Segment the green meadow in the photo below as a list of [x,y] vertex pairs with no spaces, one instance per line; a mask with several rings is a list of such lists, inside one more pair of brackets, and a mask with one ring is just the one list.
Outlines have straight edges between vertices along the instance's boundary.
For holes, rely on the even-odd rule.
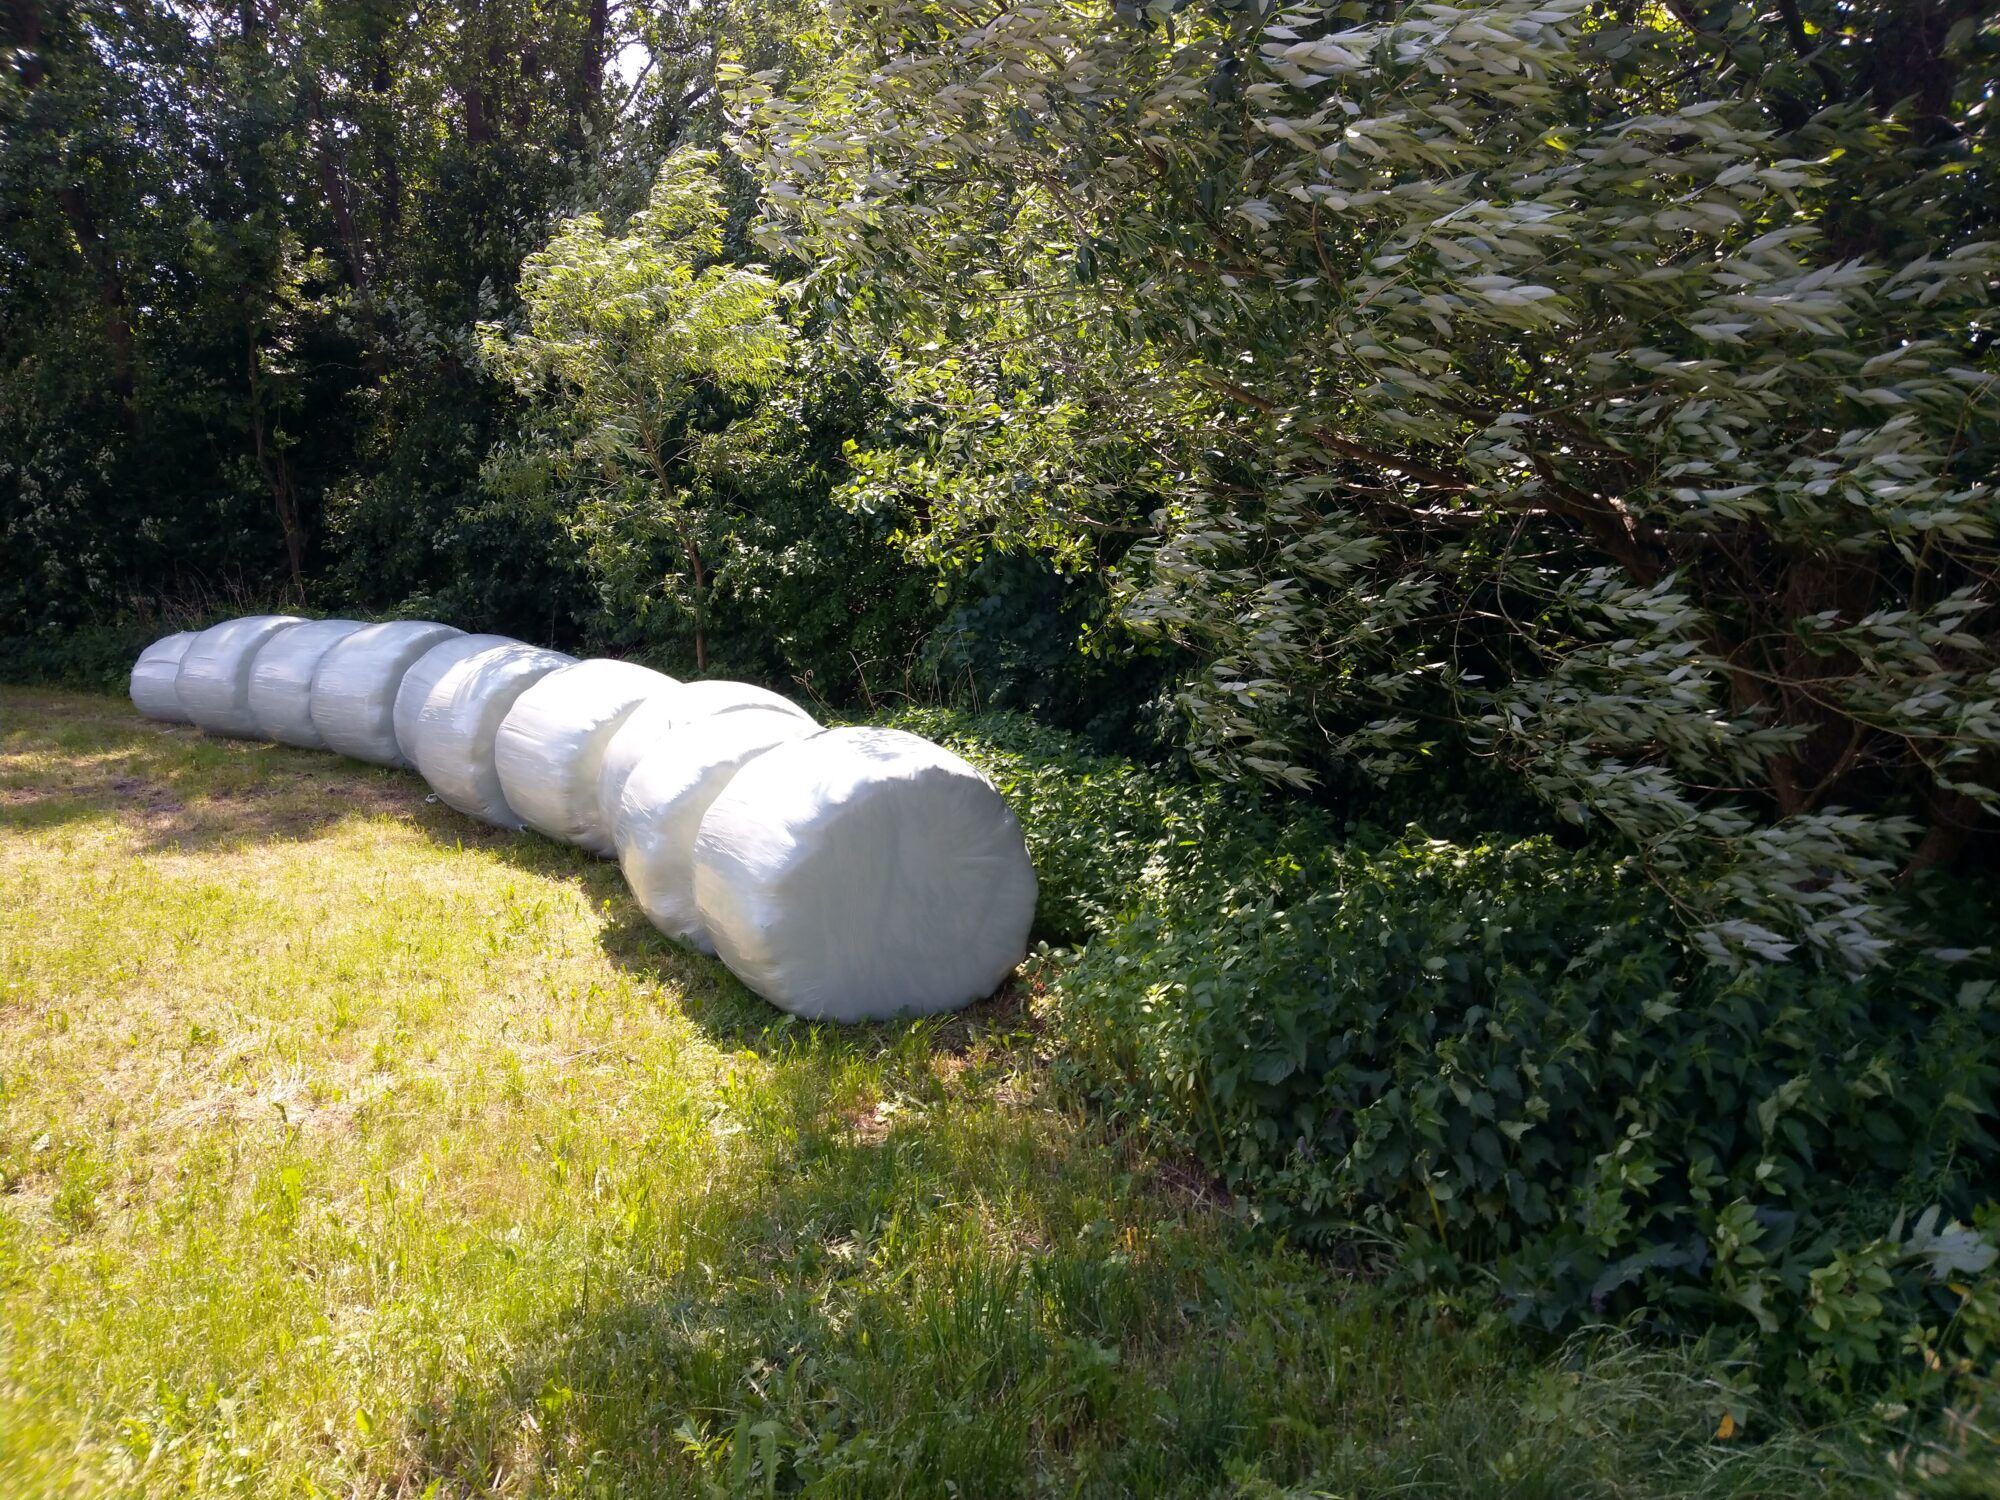
[[114,698],[5,688],[0,713],[0,1496],[1184,1495],[1637,1497],[1889,1494],[1896,1458],[1727,1411],[1743,1401],[1727,1365],[1604,1330],[1552,1345],[1374,1288],[1366,1270],[1294,1254],[1191,1167],[1123,1140],[1056,1086],[1038,1042],[1034,979],[950,1022],[835,1030],[794,1023],[646,926],[612,867],[541,839],[486,830],[436,804],[417,777],[143,722]]

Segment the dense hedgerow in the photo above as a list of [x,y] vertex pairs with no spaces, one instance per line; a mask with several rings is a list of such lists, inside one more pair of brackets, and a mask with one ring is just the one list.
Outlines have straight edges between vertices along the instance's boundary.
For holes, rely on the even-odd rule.
[[[1638,1315],[1662,1327],[1752,1335],[1767,1381],[1799,1395],[1892,1387],[1904,1397],[1932,1396],[1956,1378],[1991,1375],[2000,1352],[2000,1279],[1993,1272],[2000,1152],[1993,1130],[2000,1069],[2000,991],[1980,959],[1929,952],[1863,978],[1789,962],[1730,972],[1691,953],[1661,894],[1623,857],[1531,836],[1500,842],[1343,838],[1337,816],[1187,784],[1128,763],[1080,755],[1065,737],[1002,718],[967,721],[929,713],[904,719],[983,763],[1020,811],[1043,883],[1042,932],[1080,950],[1054,970],[1048,1016],[1066,1065],[1125,1116],[1193,1147],[1263,1217],[1321,1245],[1365,1236],[1394,1246],[1394,1276],[1432,1284],[1489,1287],[1515,1318],[1551,1329]],[[1981,932],[1976,890],[1925,913],[1940,931]]]
[[134,661],[147,645],[169,631],[167,627],[140,623],[127,616],[56,634],[0,636],[0,680],[17,683],[41,683],[108,692],[120,691],[129,677]]

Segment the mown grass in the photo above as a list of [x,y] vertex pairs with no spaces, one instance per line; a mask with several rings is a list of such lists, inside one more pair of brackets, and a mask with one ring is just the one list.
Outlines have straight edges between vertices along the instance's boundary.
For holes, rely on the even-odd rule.
[[1028,1004],[1005,997],[948,1023],[834,1031],[793,1024],[644,926],[612,867],[536,838],[486,831],[434,804],[414,777],[142,723],[117,699],[4,689],[0,715],[0,1495],[883,1495],[1802,1496],[1886,1490],[1879,1462],[1782,1428],[1716,1441],[1725,1390],[1700,1363],[1607,1335],[1550,1351],[1409,1304],[1287,1250],[1213,1200],[1193,1173],[1120,1141],[1049,1087]]

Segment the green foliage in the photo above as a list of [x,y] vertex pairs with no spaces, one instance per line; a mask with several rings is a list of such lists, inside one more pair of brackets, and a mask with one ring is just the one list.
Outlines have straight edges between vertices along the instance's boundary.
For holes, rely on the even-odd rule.
[[1455,788],[1418,797],[1385,796],[1357,785],[1340,801],[1314,806],[1259,788],[1205,781],[1102,751],[1085,739],[1012,712],[969,713],[926,707],[896,711],[878,720],[918,733],[966,757],[993,779],[1021,820],[1041,890],[1035,936],[1056,945],[1079,945],[1115,927],[1126,912],[1218,883],[1248,882],[1275,896],[1310,883],[1336,846],[1377,849],[1417,825],[1433,835],[1474,840],[1487,830],[1538,828],[1532,809],[1466,773]]
[[[691,499],[715,573],[710,622],[712,668],[727,675],[796,686],[814,700],[842,704],[913,689],[913,666],[941,611],[933,581],[889,546],[892,519],[835,506],[830,497],[842,478],[841,450],[852,435],[880,418],[881,383],[864,363],[838,358],[821,342],[803,342],[784,384],[717,439]],[[668,645],[674,659],[689,656],[684,643],[667,635],[676,622],[627,616],[618,623],[636,640]]]
[[1673,892],[1711,957],[1734,963],[1804,950],[1865,966],[1901,935],[1891,877],[1944,859],[2000,794],[2000,641],[1995,610],[2000,402],[1987,302],[1995,270],[1989,89],[2000,24],[1977,2],[1615,5],[1592,0],[1124,6],[1111,24],[1093,4],[885,0],[852,8],[845,56],[798,79],[734,74],[749,141],[769,182],[762,241],[819,265],[813,284],[924,421],[857,456],[857,493],[903,497],[915,556],[945,561],[1022,547],[1070,570],[1111,569],[1121,621],[1186,653],[1178,700],[1193,754],[1221,773],[1303,787],[1341,767],[1413,774],[1439,745],[1494,755],[1567,818],[1614,828]]
[[[1371,1226],[1396,1244],[1403,1274],[1420,1279],[1488,1275],[1516,1315],[1550,1327],[1643,1311],[1672,1326],[1734,1326],[1754,1336],[1766,1374],[1804,1393],[1876,1382],[1890,1368],[1905,1395],[1925,1389],[1938,1329],[1951,1331],[1942,1359],[1970,1358],[1991,1374],[1997,1328],[1977,1310],[1995,1294],[1991,1244],[1970,1236],[1964,1261],[1934,1255],[1921,1231],[1983,1211],[2000,1155],[1993,1133],[2000,1066],[2000,1001],[1994,981],[1927,957],[1862,982],[1792,964],[1727,976],[1675,942],[1664,900],[1621,862],[1558,852],[1539,840],[1496,849],[1415,841],[1319,861],[1314,880],[1270,895],[1268,878],[1199,880],[1133,910],[1090,945],[1056,985],[1058,1030],[1079,1064],[1120,1090],[1129,1107],[1167,1118],[1279,1222],[1315,1239]],[[1952,1280],[1987,1286],[1984,1294],[1949,1290]]]
[[[1513,1317],[1550,1329],[1636,1316],[1674,1330],[1722,1329],[1753,1343],[1762,1379],[1809,1403],[1873,1392],[1928,1407],[1965,1381],[2000,1377],[2000,1276],[1993,1271],[2000,1161],[2000,984],[1953,953],[1921,955],[1864,979],[1797,963],[1724,971],[1693,953],[1635,861],[1532,837],[1497,843],[1341,831],[1334,814],[1273,817],[1273,799],[1179,782],[1125,762],[1080,754],[1074,740],[1014,720],[928,714],[901,718],[982,764],[1019,812],[1043,883],[1037,930],[1050,942],[1085,944],[1049,971],[1049,1020],[1065,1066],[1133,1123],[1197,1149],[1263,1219],[1310,1243],[1390,1246],[1396,1276],[1414,1286],[1491,1289]],[[1982,938],[1993,914],[1991,888],[1928,895],[1930,925]]]
[[925,708],[894,713],[882,721],[923,735],[968,758],[991,778],[1020,818],[1040,886],[1035,936],[1058,945],[1079,945],[1114,926],[1121,913],[1181,878],[1180,870],[1244,866],[1254,849],[1310,851],[1332,835],[1332,824],[1309,813],[1301,817],[1257,794],[1174,778],[1121,758],[1092,754],[1075,737],[1009,713],[971,715]]
[[[594,213],[569,220],[522,266],[522,326],[481,325],[482,348],[489,363],[522,397],[538,403],[544,422],[519,450],[499,449],[488,468],[496,489],[530,495],[554,483],[573,486],[573,525],[616,607],[644,611],[661,592],[691,618],[696,670],[707,670],[706,625],[711,588],[699,524],[688,499],[695,476],[725,461],[729,407],[771,385],[785,365],[791,332],[778,315],[779,284],[758,271],[721,261],[728,209],[713,152],[683,150],[663,165],[647,205],[614,237]],[[663,580],[655,573],[654,533],[673,537],[682,556]]]
[[[0,17],[0,615],[0,635],[17,636],[145,610],[205,589],[288,590],[326,605],[390,609],[417,595],[467,604],[467,620],[547,631],[551,608],[522,609],[532,584],[563,594],[561,545],[526,527],[514,546],[476,492],[479,467],[505,426],[506,392],[479,372],[474,324],[509,312],[521,260],[543,240],[556,206],[632,179],[649,185],[669,142],[713,136],[713,48],[743,18],[707,7],[607,5],[598,0],[511,0],[415,12],[377,0],[229,5],[18,0]],[[610,60],[628,46],[650,49],[654,62],[636,83],[607,77]],[[770,56],[790,33],[789,12],[779,4],[758,10]]]
[[[426,800],[420,780],[309,753],[143,725],[117,701],[7,690],[0,697],[0,998],[0,1494],[15,1497],[403,1495],[673,1500],[770,1495],[891,1500],[1345,1495],[1570,1500],[1886,1499],[1898,1488],[1883,1462],[1843,1434],[1818,1435],[1728,1392],[1729,1364],[1603,1332],[1546,1350],[1494,1319],[1468,1325],[1326,1268],[1221,1212],[1185,1163],[1118,1138],[1051,1089],[1039,1040],[1011,1007],[890,1027],[811,1027],[779,1014],[645,926],[610,865],[540,839],[477,826]],[[1757,1441],[1712,1441],[1728,1413]]]
[[54,621],[36,633],[12,637],[0,636],[0,681],[57,685],[125,696],[134,662],[147,645],[172,632],[200,629],[243,614],[289,611],[295,607],[281,596],[232,593],[220,595],[190,594],[142,611],[130,610],[66,628]]
[[46,683],[107,692],[119,692],[128,681],[139,652],[166,632],[156,622],[131,619],[96,622],[52,636],[0,638],[0,679],[20,683]]

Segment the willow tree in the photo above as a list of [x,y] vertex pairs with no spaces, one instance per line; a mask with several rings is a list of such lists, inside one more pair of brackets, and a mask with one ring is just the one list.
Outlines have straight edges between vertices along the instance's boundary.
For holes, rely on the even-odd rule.
[[1512,765],[1565,814],[1626,836],[1716,956],[1879,958],[1895,934],[1891,879],[1943,858],[2000,792],[2000,629],[1993,610],[2000,373],[1985,309],[1996,269],[1987,86],[2000,32],[1980,4],[1801,1],[1768,18],[1733,0],[1642,5],[1571,0],[1122,7],[1116,23],[1082,0],[865,0],[848,11],[848,60],[796,86],[738,74],[738,109],[767,181],[767,242],[808,258],[935,423],[922,451],[859,454],[857,493],[902,492],[927,523],[914,545],[938,557],[999,542],[1093,567],[1106,534],[1149,533],[1118,570],[1125,619],[1190,647],[1206,665],[1181,694],[1193,748],[1218,771],[1304,784],[1343,764],[1383,776],[1414,769],[1447,737]]
[[789,335],[779,313],[780,285],[762,272],[721,259],[727,208],[713,153],[685,149],[667,160],[644,208],[614,235],[594,213],[569,220],[522,266],[520,326],[482,325],[482,347],[493,368],[534,402],[543,421],[524,448],[501,450],[492,466],[497,483],[575,478],[575,523],[601,557],[663,525],[676,538],[682,567],[661,582],[691,615],[696,666],[705,671],[709,571],[701,547],[700,518],[688,500],[701,463],[728,431],[731,402],[769,386],[787,359]]

